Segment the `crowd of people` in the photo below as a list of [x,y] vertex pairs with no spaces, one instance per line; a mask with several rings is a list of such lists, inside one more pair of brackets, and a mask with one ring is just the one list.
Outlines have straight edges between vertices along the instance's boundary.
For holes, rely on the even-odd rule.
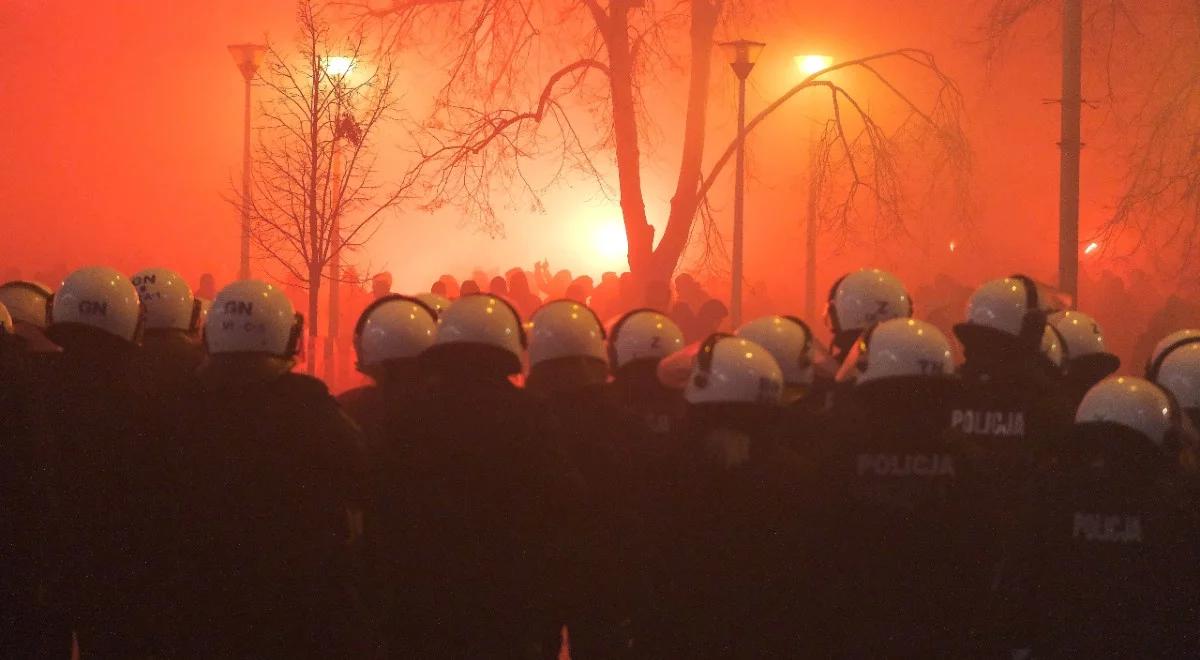
[[797,316],[765,316],[723,334],[724,307],[685,275],[670,285],[605,275],[599,284],[542,265],[489,281],[439,279],[427,293],[401,296],[380,281],[352,331],[356,365],[370,383],[334,397],[321,381],[293,372],[305,322],[283,290],[258,280],[234,281],[205,301],[173,271],[153,267],[130,276],[96,266],[70,273],[56,290],[25,280],[0,285],[0,486],[2,511],[0,648],[11,657],[191,658],[301,657],[721,658],[766,657],[1195,657],[1200,651],[1200,507],[1196,425],[1200,415],[1200,330],[1170,328],[1143,369],[1122,368],[1097,321],[1020,274],[975,287],[952,331],[964,358],[937,325],[914,317],[912,297],[902,281],[880,269],[853,271],[835,282],[827,297],[828,342]]

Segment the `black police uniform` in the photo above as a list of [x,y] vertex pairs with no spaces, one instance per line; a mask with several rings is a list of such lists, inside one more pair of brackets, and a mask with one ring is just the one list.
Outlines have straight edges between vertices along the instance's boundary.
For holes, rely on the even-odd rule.
[[989,586],[995,544],[992,535],[995,502],[988,479],[978,471],[965,444],[948,431],[947,400],[960,385],[951,378],[902,377],[863,383],[841,395],[824,425],[826,435],[812,446],[819,476],[821,521],[811,533],[821,552],[814,568],[821,584],[812,597],[820,606],[808,626],[832,654],[848,657],[962,657],[975,654],[978,647],[977,635]]
[[200,371],[194,391],[178,414],[174,441],[177,451],[171,472],[179,493],[176,535],[180,567],[175,592],[177,654],[186,657],[331,657],[363,654],[365,644],[351,570],[352,512],[362,507],[363,442],[360,432],[343,413],[320,380],[286,372],[286,364],[276,358],[251,355],[217,355]]

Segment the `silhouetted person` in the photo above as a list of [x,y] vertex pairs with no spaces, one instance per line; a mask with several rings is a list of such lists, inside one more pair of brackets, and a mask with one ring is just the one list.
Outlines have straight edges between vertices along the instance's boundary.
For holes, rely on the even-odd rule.
[[523,319],[530,318],[535,311],[540,307],[542,301],[531,291],[526,273],[518,268],[510,272],[508,284],[509,297]]
[[199,285],[195,292],[195,296],[201,298],[208,300],[214,300],[216,293],[216,288],[215,279],[212,274],[208,273],[201,274]]
[[491,279],[488,292],[494,295],[502,297],[508,297],[509,294],[507,282],[504,277],[496,276]]
[[430,288],[430,293],[440,296],[448,298],[447,292],[447,288],[444,281],[439,280],[439,281],[434,282]]
[[[372,277],[372,299],[377,300],[391,294],[391,290],[393,283],[393,278],[390,272],[383,271]],[[445,295],[444,292],[440,295]]]
[[472,279],[468,279],[462,283],[460,288],[461,296],[464,297],[471,295],[480,293],[479,285]]

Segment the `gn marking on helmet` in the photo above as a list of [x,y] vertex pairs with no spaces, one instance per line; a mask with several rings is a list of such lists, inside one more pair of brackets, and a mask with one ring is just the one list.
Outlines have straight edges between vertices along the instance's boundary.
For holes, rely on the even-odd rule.
[[972,435],[995,437],[1023,437],[1025,433],[1025,423],[1023,411],[999,411],[965,410],[957,409],[952,412],[951,421],[952,428],[960,432]]
[[103,301],[81,300],[78,304],[78,311],[81,315],[88,316],[92,316],[107,317],[108,303]]
[[145,275],[138,275],[133,277],[132,282],[134,285],[139,287],[147,285],[156,284],[156,274],[147,274]]
[[225,302],[223,310],[225,314],[235,315],[252,316],[254,303],[244,301],[232,300]]
[[1123,543],[1142,543],[1143,539],[1141,516],[1120,514],[1107,514],[1076,512],[1073,518],[1072,538],[1092,542]]
[[956,470],[953,456],[946,454],[884,454],[858,454],[857,461],[857,476],[902,477],[956,477]]

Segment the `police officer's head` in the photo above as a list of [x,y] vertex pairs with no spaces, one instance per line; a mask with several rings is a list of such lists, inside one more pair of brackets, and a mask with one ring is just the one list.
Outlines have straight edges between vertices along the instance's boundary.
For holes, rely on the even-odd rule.
[[36,282],[16,280],[8,282],[0,286],[0,303],[6,307],[13,320],[13,332],[31,341],[43,338],[49,323],[50,302],[53,293],[49,287]]
[[145,312],[145,328],[147,335],[166,333],[182,333],[194,336],[201,324],[203,308],[200,300],[195,297],[183,277],[171,270],[164,268],[149,268],[134,274],[131,280],[137,291]]
[[608,360],[615,378],[651,379],[657,380],[655,372],[660,361],[665,357],[684,348],[684,336],[678,325],[660,311],[646,308],[629,311],[608,328]]
[[437,334],[437,312],[417,298],[394,294],[388,294],[376,300],[363,311],[355,327],[353,338],[358,370],[379,382],[414,382],[417,377],[417,357],[434,344]]
[[737,336],[750,340],[764,347],[775,359],[783,374],[785,389],[784,400],[790,402],[802,397],[814,382],[814,339],[810,327],[802,320],[794,316],[772,316],[764,317],[748,322],[736,331]]
[[1146,369],[1146,378],[1159,385],[1171,393],[1181,407],[1191,418],[1194,425],[1200,426],[1200,330],[1191,329],[1175,332],[1165,338],[1156,346]]
[[915,380],[941,381],[953,374],[953,360],[948,340],[934,325],[915,319],[893,319],[874,326],[863,333],[846,358],[837,377],[839,383],[853,383],[856,388],[864,388],[886,383],[910,383]]
[[836,359],[843,358],[859,335],[868,328],[878,323],[897,318],[905,318],[913,316],[913,301],[903,283],[891,273],[877,269],[864,269],[846,275],[836,281],[829,291],[826,309],[826,321],[833,334],[833,345]]
[[1048,315],[1048,327],[1052,327],[1062,339],[1064,358],[1064,375],[1078,387],[1089,388],[1116,372],[1120,366],[1120,359],[1106,349],[1103,332],[1097,321],[1089,315],[1076,311],[1061,311]]
[[765,348],[750,340],[717,332],[700,344],[684,394],[688,407],[689,436],[695,439],[697,448],[709,459],[728,466],[748,460],[753,438],[766,439],[762,431],[773,426],[782,401],[783,374],[775,360]]
[[304,322],[302,316],[295,312],[287,296],[279,289],[262,281],[241,279],[230,284],[217,293],[204,324],[204,339],[208,352],[215,363],[249,370],[261,367],[268,373],[282,373],[290,370],[300,352]]
[[47,336],[68,351],[91,350],[124,352],[140,343],[143,325],[143,309],[136,290],[127,278],[116,270],[105,267],[86,267],[69,274],[51,301]]
[[1134,377],[1113,377],[1104,380],[1089,390],[1078,407],[1075,419],[1075,435],[1078,441],[1088,443],[1096,452],[1136,459],[1150,457],[1166,458],[1169,463],[1177,463],[1185,444],[1183,420],[1179,406],[1168,392],[1150,381]]
[[544,392],[598,385],[606,380],[608,367],[604,328],[594,312],[583,304],[570,300],[548,302],[535,312],[529,325],[529,351],[530,371],[527,385],[531,390]]
[[1022,366],[1032,364],[1039,354],[1047,321],[1047,309],[1037,283],[1023,274],[985,282],[973,293],[968,302],[965,322],[955,325],[954,332],[963,346],[968,363],[978,359],[1018,363]]
[[518,312],[504,299],[488,294],[467,294],[453,302],[441,316],[435,344],[420,357],[429,375],[435,377],[475,376],[490,379],[503,379],[520,373],[527,340]]

